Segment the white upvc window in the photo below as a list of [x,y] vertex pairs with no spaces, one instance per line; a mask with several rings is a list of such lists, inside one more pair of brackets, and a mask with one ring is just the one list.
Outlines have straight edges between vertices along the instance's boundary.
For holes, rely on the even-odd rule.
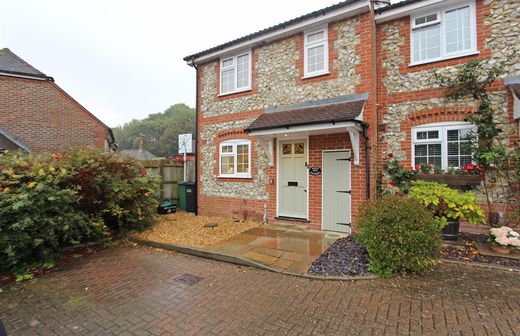
[[326,26],[304,32],[304,78],[327,74],[329,70],[328,67],[328,30]]
[[472,157],[470,135],[476,133],[476,127],[469,123],[435,123],[412,128],[412,167],[416,167],[416,165],[431,164],[444,170],[451,168],[459,168],[472,163]]
[[247,178],[251,178],[251,142],[248,140],[229,140],[220,143],[219,154],[219,177]]
[[251,51],[250,51],[230,57],[220,59],[220,95],[221,95],[245,91],[251,89],[251,71],[252,67],[251,56]]
[[427,63],[447,59],[470,55],[477,53],[476,11],[474,1],[470,1],[446,9],[424,13],[411,17],[411,65]]

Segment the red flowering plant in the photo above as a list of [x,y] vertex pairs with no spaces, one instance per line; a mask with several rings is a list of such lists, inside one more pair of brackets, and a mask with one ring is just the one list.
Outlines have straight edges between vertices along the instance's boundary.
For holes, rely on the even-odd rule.
[[[393,190],[385,190],[388,192],[393,193],[406,192],[408,189],[410,184],[411,178],[415,173],[413,170],[404,169],[400,161],[394,157],[393,152],[387,152],[383,158],[383,169],[389,180],[387,185],[391,186]],[[397,188],[399,190],[394,190]]]

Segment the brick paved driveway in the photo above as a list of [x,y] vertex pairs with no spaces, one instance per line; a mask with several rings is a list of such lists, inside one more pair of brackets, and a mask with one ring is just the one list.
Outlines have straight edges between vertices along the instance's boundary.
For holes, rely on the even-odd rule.
[[[11,335],[106,335],[110,334],[127,335],[336,335],[417,335],[421,334],[442,335],[520,335],[520,275],[516,273],[446,265],[422,279],[403,278],[339,283],[298,278],[252,269],[240,268],[230,264],[140,248],[115,247],[67,264],[56,272],[43,276],[35,282],[4,289],[0,296],[0,316]],[[193,277],[177,278],[186,273],[201,277],[200,281]]]

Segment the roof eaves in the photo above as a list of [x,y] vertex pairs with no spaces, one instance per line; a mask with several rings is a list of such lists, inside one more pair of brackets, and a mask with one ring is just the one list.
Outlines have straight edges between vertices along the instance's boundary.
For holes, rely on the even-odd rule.
[[295,18],[270,27],[244,36],[236,39],[196,53],[187,56],[182,59],[186,62],[193,61],[198,58],[216,52],[221,51],[227,48],[240,43],[245,42],[269,33],[284,29],[289,26],[317,17],[325,15],[330,12],[348,5],[353,4],[363,0],[347,0],[330,6]]
[[408,5],[423,1],[424,0],[405,0],[393,4],[375,9],[374,12],[377,14],[379,14],[386,11],[398,8],[407,6]]
[[0,134],[1,134],[10,141],[16,145],[20,148],[27,152],[31,152],[31,150],[24,144],[11,135],[6,131],[2,129],[0,129]]

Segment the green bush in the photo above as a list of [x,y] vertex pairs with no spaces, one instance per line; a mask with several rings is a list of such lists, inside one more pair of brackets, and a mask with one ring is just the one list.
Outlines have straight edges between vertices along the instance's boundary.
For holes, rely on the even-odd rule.
[[409,192],[409,196],[419,201],[429,211],[430,211],[439,222],[441,228],[445,227],[449,220],[458,220],[465,219],[469,222],[476,225],[485,224],[485,218],[484,213],[478,204],[476,195],[470,191],[464,193],[460,193],[456,190],[448,187],[447,185],[434,182],[430,182],[418,180],[413,182]]
[[114,231],[122,231],[145,228],[149,224],[156,209],[157,201],[154,197],[158,186],[158,180],[151,176],[147,175],[146,171],[137,161],[102,150],[75,149],[66,152],[60,157],[63,166],[72,171],[62,184],[66,188],[77,188],[81,199],[76,208],[90,217],[101,217],[109,228]]
[[31,267],[53,259],[58,256],[63,247],[89,242],[96,242],[107,239],[109,228],[115,233],[123,230],[141,228],[150,220],[156,204],[152,196],[156,186],[154,179],[144,175],[138,164],[107,152],[95,150],[75,149],[63,154],[33,154],[11,153],[0,155],[0,272],[22,272]]
[[418,201],[404,197],[392,196],[387,196],[368,202],[361,208],[358,219],[358,238],[364,245],[370,257],[369,270],[377,275],[386,276],[399,272],[406,272],[421,273],[431,266],[439,245],[439,234],[440,230],[437,222],[429,212]]

